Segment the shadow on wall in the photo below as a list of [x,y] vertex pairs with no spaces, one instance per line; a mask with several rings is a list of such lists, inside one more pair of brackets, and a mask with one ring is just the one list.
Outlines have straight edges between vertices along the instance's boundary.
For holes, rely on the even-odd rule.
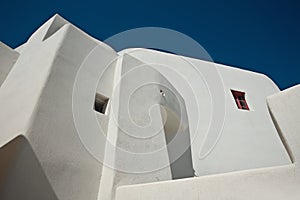
[[46,200],[58,200],[42,169],[40,164],[37,159],[30,145],[24,136],[18,136],[0,149],[0,199],[3,200],[20,200],[18,199],[27,200],[41,199]]
[[174,93],[166,91],[167,92],[161,90],[162,95],[161,110],[161,114],[164,122],[164,129],[165,135],[168,154],[170,162],[170,166],[173,180],[176,179],[194,177],[194,171],[192,162],[191,147],[189,128],[187,115],[184,101],[178,93],[175,97]]

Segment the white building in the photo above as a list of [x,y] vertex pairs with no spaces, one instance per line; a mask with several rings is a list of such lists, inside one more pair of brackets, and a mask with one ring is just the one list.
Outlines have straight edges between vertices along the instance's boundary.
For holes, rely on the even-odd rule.
[[300,199],[300,178],[298,161],[300,160],[300,107],[298,103],[300,99],[300,85],[281,92],[271,79],[264,75],[214,63],[147,49],[127,49],[116,53],[111,47],[89,36],[56,14],[35,32],[26,43],[14,50],[0,42],[0,128],[0,199],[7,200],[21,199],[92,200],[187,199],[252,199]]

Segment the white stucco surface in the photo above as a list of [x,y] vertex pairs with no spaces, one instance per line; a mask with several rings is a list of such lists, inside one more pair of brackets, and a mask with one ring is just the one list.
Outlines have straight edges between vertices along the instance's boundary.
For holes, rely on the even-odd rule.
[[19,53],[15,51],[6,45],[4,43],[0,42],[0,79],[0,87],[4,81],[12,68],[14,65],[19,55]]
[[[163,74],[178,91],[182,96],[186,103],[188,121],[190,129],[193,164],[197,175],[204,175],[248,169],[288,164],[290,163],[289,157],[280,139],[270,116],[266,103],[266,97],[279,91],[278,87],[268,78],[264,75],[222,65],[184,57],[143,49],[126,49],[126,53],[150,65]],[[242,110],[238,109],[231,93],[231,89],[245,92],[250,111]],[[213,118],[214,113],[213,109],[221,111],[216,114],[222,115],[224,111],[223,121]],[[213,127],[216,127],[223,123],[220,131],[215,131]],[[215,93],[212,89],[219,87]],[[191,85],[190,89],[186,86],[187,83]],[[176,73],[169,73],[172,69]],[[221,98],[224,101],[216,101]],[[198,76],[200,72],[203,76]],[[193,90],[191,92],[187,91],[189,89]],[[200,149],[203,153],[199,154]],[[218,83],[223,85],[217,86]]]
[[295,200],[300,198],[299,189],[300,184],[299,163],[299,143],[300,139],[299,132],[300,126],[298,121],[299,117],[300,107],[295,105],[300,101],[300,88],[299,85],[268,97],[268,106],[281,136],[285,142],[287,148],[290,149],[290,154],[293,159],[293,164],[289,164],[284,166],[273,167],[229,173],[193,178],[164,182],[119,187],[117,193],[117,200],[128,199],[207,199],[211,200],[218,199],[277,199],[288,199]]
[[[221,200],[230,199],[300,199],[299,158],[300,146],[299,124],[300,107],[297,103],[300,99],[300,87],[296,86],[281,93],[271,79],[264,75],[210,62],[144,49],[126,49],[118,53],[106,44],[91,37],[58,15],[55,15],[33,33],[27,42],[14,50],[0,42],[0,199],[6,200],[23,199],[75,200],[193,199]],[[239,110],[230,90],[243,91],[250,110]]]

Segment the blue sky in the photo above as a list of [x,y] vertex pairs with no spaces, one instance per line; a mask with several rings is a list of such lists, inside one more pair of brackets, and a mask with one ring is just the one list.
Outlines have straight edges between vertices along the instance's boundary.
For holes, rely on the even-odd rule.
[[271,0],[261,1],[257,0],[247,1],[223,1],[179,0],[123,1],[83,1],[67,0],[31,1],[4,0],[1,2],[0,23],[1,27],[0,40],[10,46],[15,47],[25,42],[32,33],[43,23],[54,14],[58,13],[65,18],[94,37],[103,40],[113,35],[126,30],[139,27],[162,27],[172,29],[183,33],[193,38],[203,46],[215,62],[222,63],[267,74],[282,90],[300,82],[299,73],[300,64],[299,60],[300,30],[300,4],[295,0]]

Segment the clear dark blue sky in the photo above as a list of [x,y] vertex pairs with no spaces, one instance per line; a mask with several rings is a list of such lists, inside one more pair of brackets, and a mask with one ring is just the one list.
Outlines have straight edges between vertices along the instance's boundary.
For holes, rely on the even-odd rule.
[[225,1],[178,0],[118,1],[86,1],[78,2],[74,0],[66,0],[32,1],[2,0],[0,16],[0,40],[10,46],[15,47],[25,42],[30,35],[44,22],[57,12],[66,19],[96,38],[103,40],[119,32],[134,28],[148,26],[170,28],[184,33],[198,41],[208,52],[215,62],[222,63],[264,73],[273,79],[282,90],[300,82],[300,56],[299,52],[300,40],[300,3],[295,0],[275,0]]

